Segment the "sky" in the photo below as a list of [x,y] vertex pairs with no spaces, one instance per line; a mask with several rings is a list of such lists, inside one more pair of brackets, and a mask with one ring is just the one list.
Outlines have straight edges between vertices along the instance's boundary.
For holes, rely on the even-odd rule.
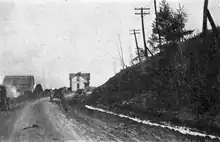
[[[135,57],[135,44],[133,36],[128,34],[130,29],[140,29],[141,25],[140,16],[135,15],[135,7],[150,7],[150,14],[144,17],[145,22],[146,36],[149,37],[151,33],[151,24],[154,18],[154,13],[153,0],[63,0],[0,0],[0,74],[1,78],[6,75],[25,75],[30,74],[35,76],[36,83],[41,83],[44,87],[51,88],[55,88],[65,86],[69,86],[69,73],[84,72],[91,74],[90,86],[99,86],[105,82],[114,75],[114,61],[116,61],[116,71],[118,72],[121,68],[118,50],[120,36],[121,46],[123,49],[124,60],[126,65],[130,66],[131,55]],[[184,5],[185,11],[190,15],[186,27],[188,29],[193,29],[197,32],[201,31],[202,25],[203,0],[167,0],[174,9],[178,7],[178,3]],[[210,0],[209,4],[209,8],[216,24],[220,25],[220,18],[218,14],[220,11],[220,0]],[[138,37],[139,46],[143,47],[142,36],[141,33]],[[157,0],[158,4],[161,1]]]

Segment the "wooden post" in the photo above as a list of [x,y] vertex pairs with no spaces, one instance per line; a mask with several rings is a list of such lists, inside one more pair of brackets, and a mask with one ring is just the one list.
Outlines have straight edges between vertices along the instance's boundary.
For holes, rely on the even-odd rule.
[[154,0],[155,16],[156,16],[156,27],[158,32],[159,40],[159,44],[161,50],[161,37],[160,30],[158,28],[158,18],[157,9],[156,0]]
[[124,58],[123,55],[123,51],[121,42],[120,35],[118,35],[119,43],[120,43],[121,57],[123,69],[125,68]]
[[123,67],[123,62],[122,58],[118,45],[117,46],[118,52],[120,58],[122,69]]
[[218,39],[218,33],[217,28],[214,21],[208,8],[208,0],[204,0],[204,4],[203,15],[203,31],[202,31],[204,36],[206,36],[207,30],[207,21],[208,19],[213,30],[214,37],[215,39],[214,38],[216,48],[218,51],[219,46]]
[[140,50],[138,45],[137,36],[135,35],[140,34],[139,30],[138,30],[132,29],[134,30],[130,30],[134,32],[129,34],[133,34],[135,39],[136,49],[137,49],[138,57],[141,64]]
[[205,37],[207,30],[207,20],[208,6],[208,0],[204,0],[204,4],[203,15],[203,27],[202,32]]
[[141,69],[142,71],[142,62],[140,54],[140,48],[139,48],[136,34],[140,34],[139,30],[138,30],[132,29],[134,30],[130,30],[133,32],[129,34],[133,34],[135,39],[136,47],[137,51],[140,64]]
[[145,50],[145,55],[146,59],[148,56],[147,50],[151,55],[152,57],[153,55],[151,51],[150,51],[146,44],[145,32],[144,23],[144,15],[148,15],[151,13],[147,12],[149,13],[144,13],[144,10],[150,10],[150,8],[146,8],[140,7],[142,8],[135,8],[135,10],[141,10],[141,12],[139,13],[135,13],[135,15],[141,15],[141,19],[142,29],[143,35],[143,39]]
[[129,50],[130,58],[130,62],[132,62],[133,57],[132,56],[131,45],[129,45]]

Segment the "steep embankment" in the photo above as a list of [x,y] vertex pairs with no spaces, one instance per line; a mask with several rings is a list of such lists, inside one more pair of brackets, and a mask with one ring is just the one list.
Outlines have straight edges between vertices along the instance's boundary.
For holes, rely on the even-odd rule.
[[142,65],[145,71],[141,73],[140,63],[121,71],[101,86],[95,89],[92,95],[86,100],[86,104],[121,113],[133,115],[143,118],[152,119],[160,121],[167,121],[179,125],[186,125],[206,132],[220,135],[220,111],[220,101],[218,96],[219,92],[219,82],[216,76],[219,72],[218,62],[220,59],[220,54],[214,50],[212,35],[211,31],[207,37],[201,37],[200,35],[181,43],[173,43],[168,45],[164,45],[164,51],[145,61]]

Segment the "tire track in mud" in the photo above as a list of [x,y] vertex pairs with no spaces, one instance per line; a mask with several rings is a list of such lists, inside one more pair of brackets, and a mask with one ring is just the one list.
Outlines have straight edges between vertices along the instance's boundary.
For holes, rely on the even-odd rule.
[[1,126],[0,129],[0,141],[5,141],[10,138],[11,133],[13,130],[13,125],[18,117],[20,113],[21,109],[22,108],[15,108],[15,109],[8,111],[4,111],[0,113],[0,123],[1,121],[0,126]]
[[115,141],[119,142],[124,141],[134,142],[147,141],[191,141],[188,139],[176,132],[172,132],[166,129],[151,126],[147,126],[135,123],[132,121],[127,121],[124,119],[106,114],[101,113],[85,109],[82,111],[76,108],[72,108],[70,112],[66,112],[59,108],[59,106],[50,102],[46,99],[42,99],[31,103],[26,104],[24,108],[19,112],[21,112],[14,124],[14,130],[11,135],[11,142],[28,141],[34,141],[38,142],[45,141],[49,142],[56,141],[67,141],[82,142],[84,141],[89,142],[106,141],[110,142]]
[[[110,142],[113,141],[108,138],[107,139],[105,134],[97,133],[97,130],[92,129],[92,130],[88,127],[82,123],[79,123],[80,120],[73,118],[68,118],[65,114],[65,112],[62,112],[58,106],[53,104],[49,105],[51,106],[56,110],[58,109],[60,111],[56,111],[52,113],[53,114],[62,122],[58,123],[63,125],[61,126],[66,128],[65,129],[65,130],[69,130],[72,135],[74,132],[74,136],[78,139],[74,139],[74,141],[85,142],[94,142],[101,141],[99,142],[108,141]],[[52,110],[51,108],[50,110]]]
[[[20,115],[17,119],[14,125],[14,128],[11,136],[10,139],[12,142],[25,141],[25,140],[27,141],[31,139],[37,139],[37,137],[39,134],[34,137],[31,134],[31,129],[32,125],[36,123],[37,115],[36,112],[33,107],[34,103],[29,103],[27,104],[26,104],[23,110],[22,110]],[[35,133],[36,135],[38,131],[39,133],[39,129],[37,132],[35,129]]]
[[57,106],[54,105],[49,102],[45,102],[44,107],[45,115],[47,115],[46,117],[48,118],[56,130],[60,132],[66,140],[72,140],[77,141],[81,139],[74,129],[68,126],[70,125],[67,119],[62,115],[60,111],[57,107]]
[[[113,127],[103,121],[96,119],[91,119],[93,118],[80,114],[82,113],[77,113],[76,109],[72,109],[71,112],[72,113],[70,117],[69,115],[69,120],[73,122],[79,128],[75,128],[77,129],[81,132],[79,132],[81,136],[86,135],[91,137],[89,138],[95,141],[118,141],[116,142],[124,141],[128,141],[128,140],[132,142],[141,141],[131,135],[130,134],[121,132],[115,129],[116,126],[117,128],[117,125]],[[120,127],[119,125],[118,127]],[[82,131],[83,130],[85,131]]]
[[[58,120],[63,118],[55,118],[51,112],[50,109],[52,109],[48,105],[44,99],[43,99],[33,102],[35,103],[30,103],[25,106],[21,112],[21,113],[17,119],[14,126],[14,129],[9,140],[13,142],[26,141],[34,141],[38,142],[43,141],[58,141],[69,140],[73,140],[74,137],[70,135],[66,136],[64,132],[67,132],[68,130],[64,128],[61,132],[60,130],[63,125]],[[59,123],[57,125],[53,125],[57,123]],[[52,116],[52,120],[51,117],[48,117],[48,116]],[[50,108],[48,109],[45,108]]]

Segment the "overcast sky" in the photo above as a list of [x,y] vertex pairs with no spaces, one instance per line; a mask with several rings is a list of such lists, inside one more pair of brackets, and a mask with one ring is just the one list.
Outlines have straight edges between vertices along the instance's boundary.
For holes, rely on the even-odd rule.
[[[135,52],[135,44],[133,38],[129,33],[130,28],[140,29],[140,16],[134,15],[134,7],[150,7],[151,15],[145,16],[146,35],[150,37],[151,27],[151,23],[154,17],[153,0],[120,0],[102,0],[103,2],[92,0],[29,0],[0,0],[0,76],[16,74],[33,74],[38,82],[41,82],[44,75],[46,87],[54,87],[69,86],[69,73],[82,72],[86,72],[91,73],[91,86],[97,86],[102,84],[109,78],[114,75],[114,69],[113,62],[118,56],[117,44],[119,45],[118,35],[120,34],[122,46],[124,53],[125,63],[129,66],[130,57],[129,46],[134,57]],[[179,3],[185,6],[185,10],[189,15],[189,21],[187,24],[187,28],[201,31],[202,23],[203,0],[168,0],[174,9]],[[209,7],[216,23],[220,25],[220,17],[216,17],[220,11],[220,0],[210,0]],[[138,35],[139,45],[143,47],[142,40],[142,35]],[[118,59],[117,64],[117,72],[120,68],[120,63]]]

